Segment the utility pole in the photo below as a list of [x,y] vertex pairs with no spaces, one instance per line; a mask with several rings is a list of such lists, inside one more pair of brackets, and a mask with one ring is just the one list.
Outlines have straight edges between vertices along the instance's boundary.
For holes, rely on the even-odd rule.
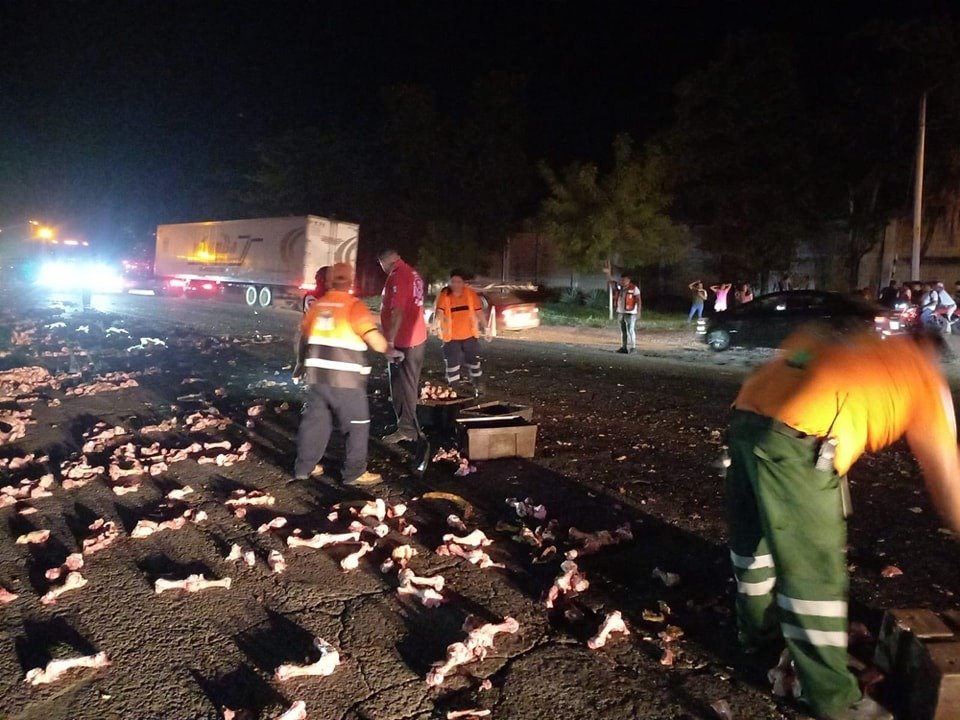
[[913,216],[913,225],[911,259],[911,280],[917,281],[921,279],[920,272],[921,238],[923,194],[923,183],[925,148],[925,135],[927,95],[926,90],[922,95],[920,101],[917,145],[915,189]]

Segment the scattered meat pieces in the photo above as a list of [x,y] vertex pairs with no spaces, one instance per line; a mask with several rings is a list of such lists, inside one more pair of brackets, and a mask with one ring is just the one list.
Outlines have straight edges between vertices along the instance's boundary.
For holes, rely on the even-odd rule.
[[404,518],[398,518],[398,528],[401,534],[405,536],[412,536],[418,532],[418,528],[414,525],[412,523],[408,523]]
[[42,529],[40,530],[35,530],[21,535],[16,539],[15,544],[42,544],[46,543],[50,536],[50,529]]
[[183,516],[179,516],[168,520],[158,522],[145,519],[141,519],[130,533],[131,538],[140,539],[148,537],[153,534],[162,530],[175,530],[180,529],[186,525],[187,518]]
[[790,697],[799,698],[801,694],[801,687],[792,658],[789,650],[785,649],[781,654],[777,665],[769,671],[767,676],[772,685],[772,693],[780,697]]
[[673,587],[680,583],[680,576],[675,573],[662,571],[661,569],[655,568],[652,573],[652,578],[661,580],[666,587]]
[[489,717],[491,714],[491,710],[487,709],[467,709],[469,710],[448,711],[446,715],[447,720],[470,720],[474,718]]
[[891,578],[898,577],[903,575],[903,571],[898,567],[894,565],[888,565],[882,569],[881,574],[882,578]]
[[[50,387],[55,389],[60,386],[47,369],[36,366],[27,366],[8,370],[0,372],[0,402],[7,402],[15,400],[20,396],[35,393],[39,388]],[[26,342],[21,344],[29,344],[31,340]],[[19,334],[14,332],[14,338]],[[14,344],[19,344],[14,340]]]
[[168,580],[160,578],[155,581],[155,592],[159,594],[169,590],[181,590],[190,593],[196,592],[210,588],[218,588],[229,589],[232,581],[229,577],[218,580],[208,580],[201,574],[195,574],[181,580]]
[[114,372],[98,376],[93,382],[78,385],[67,389],[64,393],[69,397],[90,396],[104,392],[117,391],[124,389],[139,387],[138,382],[127,373],[119,372]]
[[459,477],[464,477],[470,474],[477,472],[477,466],[470,464],[469,459],[465,458],[461,458],[460,462],[454,474]]
[[604,646],[611,635],[617,633],[628,635],[631,633],[624,622],[620,611],[612,611],[606,615],[597,633],[586,642],[589,649],[595,650]]
[[369,517],[375,518],[379,522],[383,522],[386,517],[387,510],[386,505],[383,499],[379,498],[368,502],[358,509],[356,508],[351,508],[351,512],[360,518]]
[[431,608],[439,607],[443,603],[444,599],[442,595],[437,591],[429,587],[418,587],[411,584],[401,582],[397,589],[398,595],[405,596],[413,596],[417,598],[424,607]]
[[320,657],[316,662],[304,665],[290,664],[280,665],[275,672],[275,680],[284,681],[295,677],[310,676],[320,676],[325,677],[331,675],[340,664],[340,656],[338,650],[321,638],[315,638],[314,647],[320,652]]
[[83,554],[89,556],[111,545],[119,536],[119,531],[114,521],[106,521],[101,518],[94,521],[88,528],[92,533],[82,541],[82,550]]
[[464,641],[451,644],[447,649],[447,656],[445,661],[436,663],[426,676],[426,681],[429,686],[436,687],[442,684],[446,678],[456,667],[484,659],[489,649],[493,647],[493,642],[496,635],[500,633],[515,634],[519,628],[519,623],[511,617],[506,617],[502,623],[477,625],[478,620],[469,616],[464,623],[463,628],[468,634]]
[[57,681],[67,672],[75,668],[103,668],[111,665],[106,653],[101,652],[94,655],[55,660],[51,660],[44,668],[35,668],[28,671],[25,677],[25,682],[33,686],[52,683]]
[[726,699],[719,699],[711,703],[710,707],[713,709],[717,717],[721,720],[734,720],[734,716],[733,711]]
[[52,581],[58,580],[63,575],[72,571],[80,570],[83,566],[84,562],[82,553],[73,553],[68,555],[61,566],[48,569],[45,573],[45,579]]
[[102,422],[98,422],[93,428],[84,433],[84,437],[86,441],[82,447],[82,452],[86,454],[104,452],[110,442],[129,433],[121,426],[110,426]]
[[178,419],[175,417],[162,421],[158,424],[145,426],[140,429],[139,432],[144,435],[165,433],[170,432],[176,429],[178,425]]
[[194,489],[188,485],[177,489],[172,490],[165,495],[168,500],[184,500],[187,495],[194,493]]
[[446,543],[453,543],[467,547],[483,547],[491,545],[492,541],[479,528],[464,536],[460,537],[450,534],[443,535],[443,541]]
[[54,604],[61,595],[71,590],[82,588],[87,584],[87,580],[78,572],[74,571],[68,573],[63,583],[51,588],[46,594],[42,596],[40,602],[45,605]]
[[465,547],[453,542],[447,542],[437,548],[435,552],[439,555],[444,556],[454,556],[463,558],[472,564],[476,565],[482,569],[493,568],[505,568],[503,564],[494,562],[490,556],[480,547]]
[[248,409],[247,414],[249,417],[254,418],[258,417],[264,413],[266,409],[264,405],[261,404],[252,406]]
[[268,565],[273,573],[278,574],[283,573],[286,569],[286,563],[282,554],[276,550],[271,550],[268,556],[267,561]]
[[423,577],[419,577],[411,569],[402,569],[398,575],[398,579],[401,585],[406,584],[425,587],[429,587],[438,592],[442,591],[445,583],[443,576]]
[[448,526],[457,531],[465,534],[468,532],[468,528],[459,516],[455,514],[451,514],[445,519]]
[[322,533],[314,535],[308,539],[293,535],[287,536],[287,544],[291,547],[306,547],[317,549],[339,544],[352,543],[359,542],[360,535],[358,531],[338,534]]
[[242,506],[266,506],[275,504],[275,498],[271,495],[258,490],[254,490],[248,491],[240,489],[233,492],[230,498],[224,502],[229,507],[238,508]]
[[0,605],[4,605],[9,603],[17,599],[18,595],[7,590],[4,587],[0,586]]
[[62,487],[67,490],[79,488],[85,485],[91,480],[105,473],[107,468],[100,466],[93,466],[89,464],[87,459],[84,455],[79,461],[66,461],[61,464],[61,473],[64,479],[62,483]]
[[380,538],[386,537],[389,533],[390,529],[384,522],[376,525],[367,525],[357,520],[349,523],[348,530],[352,532],[368,532],[373,534]]
[[216,409],[207,409],[198,411],[189,415],[185,418],[184,423],[189,432],[201,432],[213,430],[223,431],[230,425],[231,421],[227,418],[224,418]]
[[527,498],[520,502],[515,498],[507,498],[505,502],[508,506],[512,507],[519,518],[523,518],[527,517],[542,521],[546,519],[547,514],[547,510],[545,506],[536,504],[531,498]]
[[441,446],[432,458],[434,463],[442,461],[451,461],[459,464],[461,460],[461,456],[459,452],[456,448],[451,448],[450,450],[446,450]]
[[355,552],[348,555],[340,562],[341,568],[345,571],[353,570],[359,567],[359,560],[365,555],[373,550],[375,546],[366,542],[362,542],[360,548]]
[[593,533],[586,533],[572,526],[568,532],[568,536],[580,544],[580,548],[571,550],[566,553],[567,560],[598,553],[603,547],[616,545],[622,542],[633,540],[633,535],[629,523],[625,523],[613,531],[603,530]]
[[447,400],[456,399],[459,397],[456,391],[452,388],[433,384],[426,382],[421,390],[420,396],[421,400]]
[[304,701],[296,701],[290,708],[281,715],[273,720],[307,720],[306,706]]
[[250,567],[254,567],[256,560],[255,554],[253,550],[249,549],[244,550],[239,544],[233,544],[229,553],[225,559],[228,561],[242,561]]
[[16,442],[26,436],[27,425],[35,422],[32,418],[32,410],[15,410],[0,412],[0,445]]
[[266,534],[271,530],[284,528],[287,524],[287,518],[283,516],[277,516],[267,522],[260,525],[257,530],[258,534]]
[[553,608],[556,601],[561,597],[582,592],[589,588],[589,582],[579,569],[576,563],[570,559],[561,563],[561,574],[556,577],[554,583],[547,591],[544,603],[547,608]]
[[405,515],[408,508],[405,503],[399,503],[387,507],[387,517],[394,518],[399,518]]

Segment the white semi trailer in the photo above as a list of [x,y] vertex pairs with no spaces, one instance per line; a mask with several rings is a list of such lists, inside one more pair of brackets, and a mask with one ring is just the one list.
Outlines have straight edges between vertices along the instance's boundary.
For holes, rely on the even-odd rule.
[[308,215],[294,217],[217,221],[161,225],[157,228],[154,273],[166,287],[190,289],[194,287],[240,287],[247,306],[269,306],[277,294],[295,293],[303,289],[312,289],[317,268],[344,261],[356,267],[359,228],[357,224]]

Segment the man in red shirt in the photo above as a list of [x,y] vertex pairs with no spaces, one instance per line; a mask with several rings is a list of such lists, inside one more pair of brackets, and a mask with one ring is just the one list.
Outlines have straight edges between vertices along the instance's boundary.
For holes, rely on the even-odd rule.
[[382,269],[387,275],[382,295],[381,322],[383,333],[389,344],[388,351],[399,350],[404,356],[403,361],[389,363],[391,398],[397,418],[397,430],[382,439],[387,443],[398,443],[405,440],[421,440],[421,432],[416,415],[419,392],[420,376],[424,360],[427,331],[423,315],[424,283],[417,271],[403,260],[395,250],[387,249],[380,253],[379,260]]

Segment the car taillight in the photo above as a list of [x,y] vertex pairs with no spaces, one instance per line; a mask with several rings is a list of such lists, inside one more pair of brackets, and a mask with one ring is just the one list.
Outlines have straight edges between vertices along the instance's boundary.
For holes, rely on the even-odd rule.
[[501,315],[505,317],[512,315],[514,311],[510,308],[506,308],[502,310],[501,311]]
[[175,288],[184,288],[186,285],[186,281],[178,278],[175,278],[168,281],[168,286]]
[[208,282],[202,284],[202,289],[207,290],[213,290],[215,286],[213,283]]

